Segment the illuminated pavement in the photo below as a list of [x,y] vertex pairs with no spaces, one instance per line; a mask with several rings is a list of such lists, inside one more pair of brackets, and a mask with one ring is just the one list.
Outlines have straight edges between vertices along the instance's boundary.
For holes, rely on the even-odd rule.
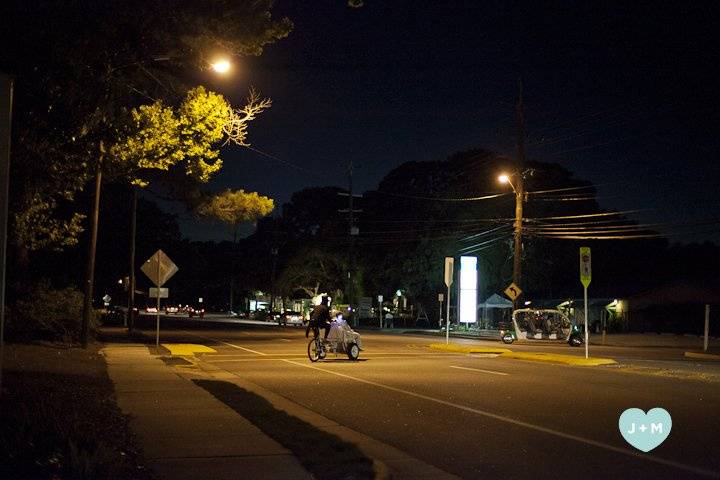
[[[438,341],[438,337],[362,333],[364,349],[358,362],[351,362],[342,354],[314,364],[307,359],[304,329],[245,325],[237,325],[230,328],[162,330],[161,342],[202,344],[214,348],[217,353],[195,353],[198,364],[213,368],[274,394],[450,474],[466,478],[670,478],[720,478],[720,415],[720,362],[691,361],[682,357],[682,349],[654,348],[594,347],[592,355],[614,357],[620,366],[580,367],[431,351],[425,345]],[[631,406],[646,410],[661,406],[670,412],[674,423],[668,440],[646,455],[627,445],[618,432],[618,416]],[[512,346],[512,350],[541,350],[582,355],[584,351],[564,346]]]

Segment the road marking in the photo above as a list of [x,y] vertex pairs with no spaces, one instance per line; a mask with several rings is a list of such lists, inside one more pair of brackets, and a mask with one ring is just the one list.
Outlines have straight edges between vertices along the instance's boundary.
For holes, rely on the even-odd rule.
[[221,343],[228,346],[246,351],[260,355],[268,355],[265,353],[261,352],[237,345],[232,344],[218,339],[214,339],[209,337],[206,337],[199,335],[186,331],[184,333],[200,338],[211,341]]
[[501,375],[505,376],[510,374],[506,373],[497,371],[488,370],[473,368],[457,366],[450,366],[450,368],[454,368],[456,369],[474,371],[491,374],[497,375]]
[[283,359],[284,362],[319,371],[388,390],[447,406],[503,422],[527,428],[536,431],[575,441],[583,444],[600,448],[617,453],[659,464],[669,466],[711,478],[718,478],[718,472],[683,464],[681,463],[652,456],[612,445],[606,443],[544,427],[523,421],[462,405],[426,395],[372,381],[359,378],[307,364]]
[[282,338],[279,340],[287,342],[291,342],[293,340]]

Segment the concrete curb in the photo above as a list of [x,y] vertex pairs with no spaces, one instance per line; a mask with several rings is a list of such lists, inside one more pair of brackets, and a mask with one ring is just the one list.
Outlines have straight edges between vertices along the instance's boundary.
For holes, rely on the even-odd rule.
[[581,366],[595,366],[615,364],[618,363],[613,359],[592,357],[588,359],[572,355],[568,355],[536,352],[518,352],[505,348],[491,348],[480,346],[472,346],[453,344],[436,344],[429,344],[430,348],[444,351],[460,353],[477,353],[496,354],[501,357],[506,358],[572,365]]
[[691,352],[687,351],[683,353],[685,357],[699,359],[707,360],[720,361],[720,354],[714,354],[695,352]]
[[593,357],[587,358],[570,355],[555,354],[535,352],[508,352],[500,355],[501,357],[506,358],[544,362],[580,366],[596,366],[616,364],[617,363],[614,359]]
[[511,349],[482,346],[462,345],[450,343],[451,344],[439,343],[434,343],[429,345],[430,348],[443,351],[458,353],[496,354],[500,355],[506,353],[511,352]]

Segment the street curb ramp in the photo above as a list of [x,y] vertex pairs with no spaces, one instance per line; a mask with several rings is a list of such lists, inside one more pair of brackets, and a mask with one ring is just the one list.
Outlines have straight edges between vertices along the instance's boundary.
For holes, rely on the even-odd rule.
[[429,345],[429,348],[450,352],[472,354],[495,354],[500,357],[507,358],[560,364],[580,366],[596,366],[616,364],[617,363],[614,359],[593,357],[587,358],[571,355],[536,352],[519,352],[504,348],[491,348],[480,346],[474,346],[454,344],[447,344],[435,343]]

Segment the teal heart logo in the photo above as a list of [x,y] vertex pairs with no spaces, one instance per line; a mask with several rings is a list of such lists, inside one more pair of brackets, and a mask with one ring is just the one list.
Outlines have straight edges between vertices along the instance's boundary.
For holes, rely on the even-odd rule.
[[642,410],[638,408],[631,408],[626,410],[620,415],[619,422],[619,429],[621,434],[626,441],[635,448],[644,452],[648,452],[662,444],[669,435],[672,427],[672,422],[670,413],[666,410],[662,408],[653,408],[646,413]]

